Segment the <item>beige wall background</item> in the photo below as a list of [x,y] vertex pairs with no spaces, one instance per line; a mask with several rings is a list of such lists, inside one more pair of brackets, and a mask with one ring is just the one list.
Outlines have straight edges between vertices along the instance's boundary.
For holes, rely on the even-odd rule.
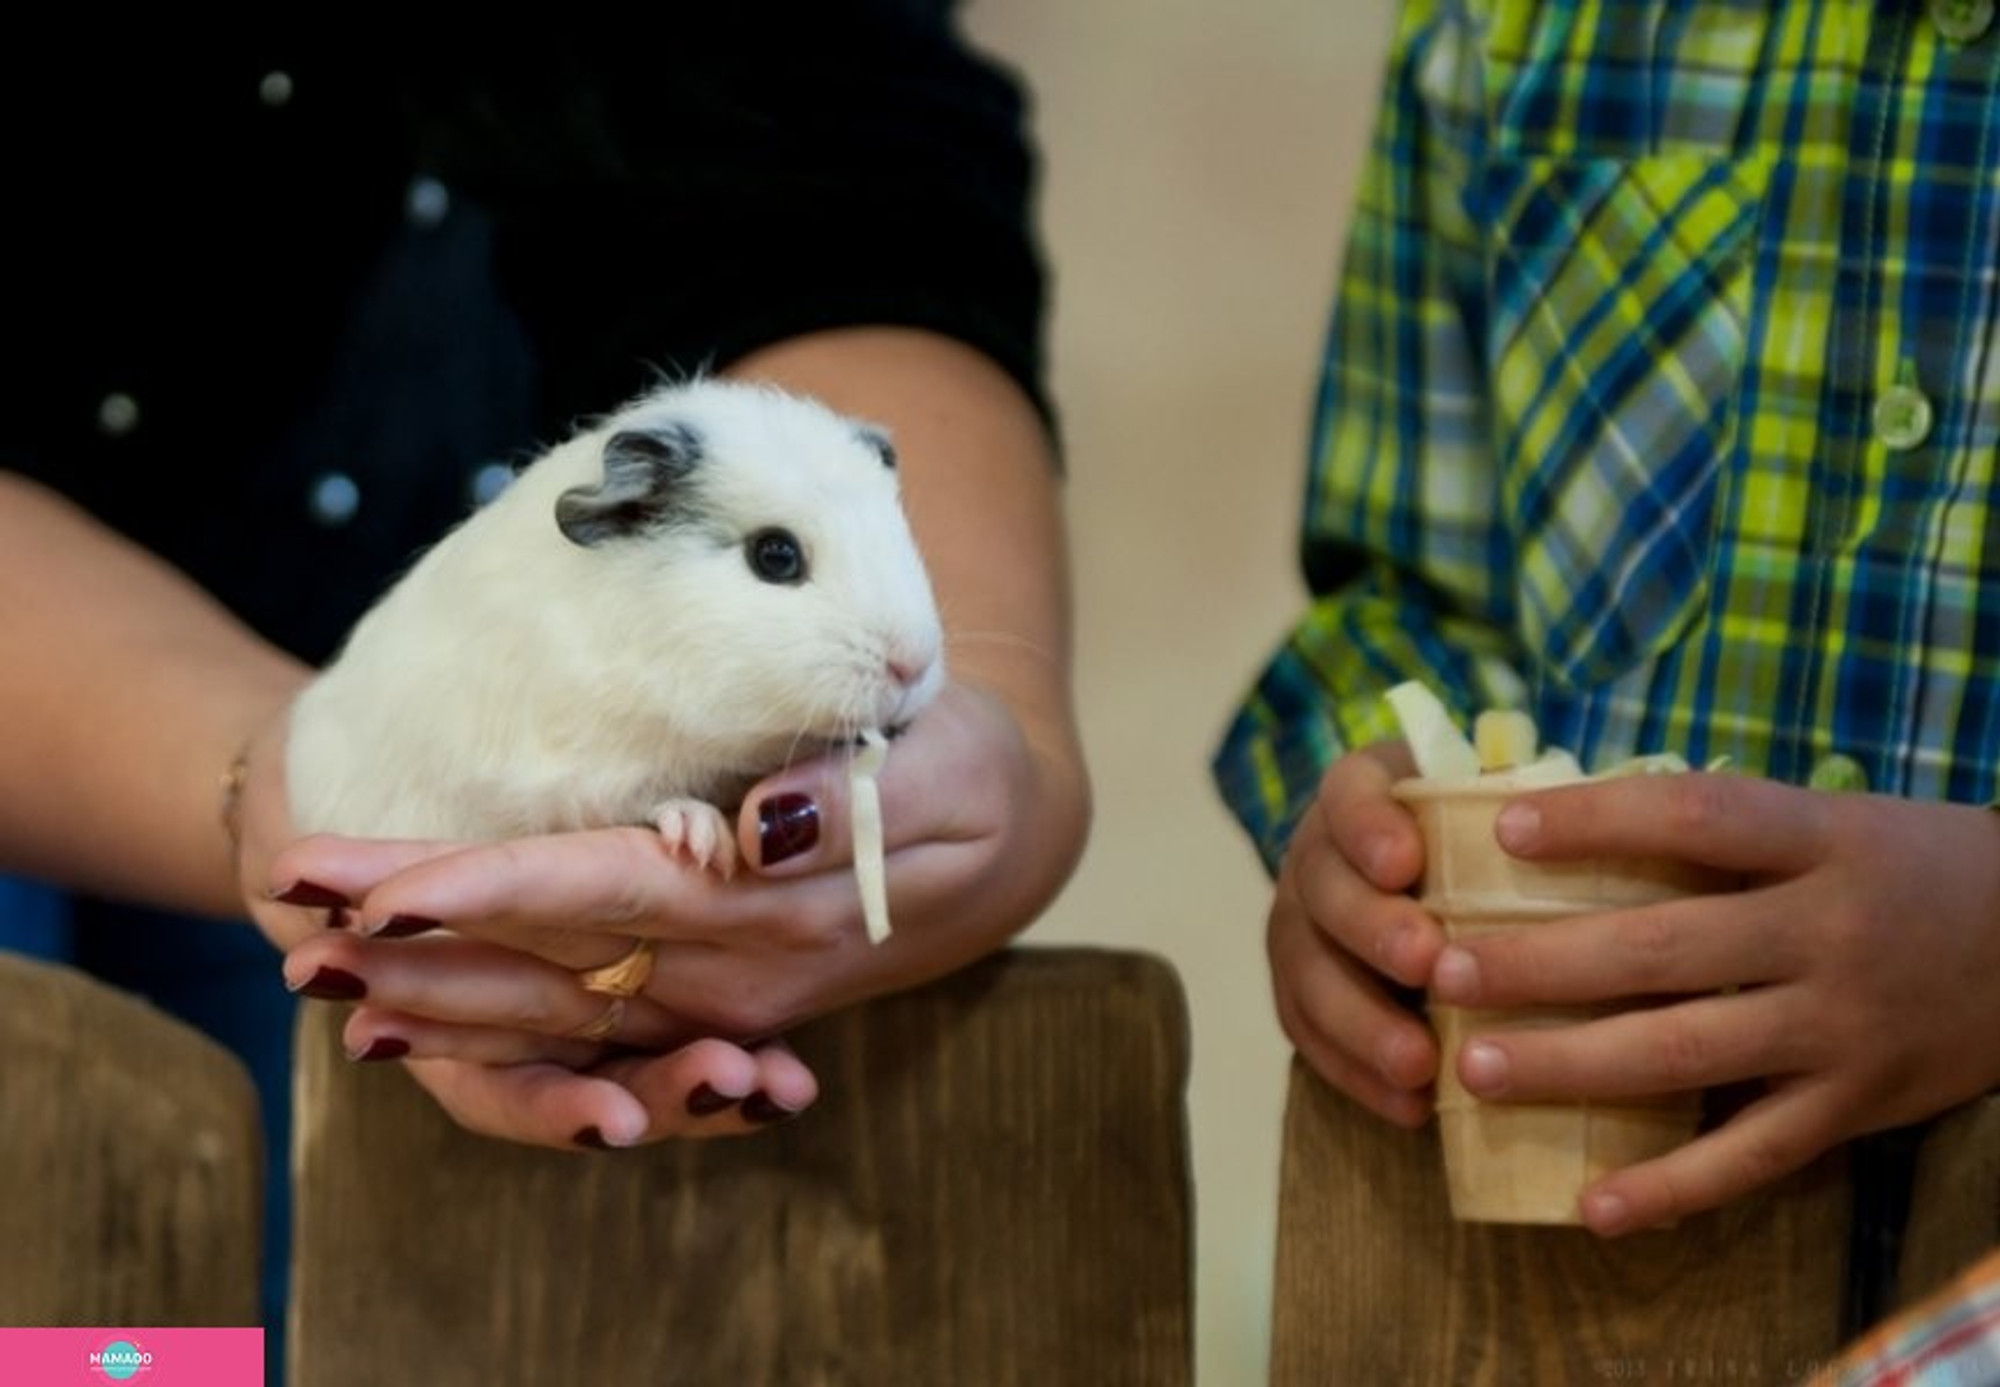
[[1044,160],[1042,216],[1056,281],[1052,363],[1073,468],[1069,496],[1078,565],[1082,714],[1099,796],[1093,844],[1075,884],[1031,938],[1151,949],[1177,965],[1190,998],[1195,1054],[1190,1100],[1197,1197],[1197,1370],[1203,1387],[1237,1387],[1265,1380],[1282,1091],[1289,1052],[1272,1018],[1261,945],[1267,884],[1252,852],[1209,788],[1205,760],[1236,700],[1303,600],[1291,559],[1308,415],[1324,321],[1359,156],[1366,139],[1393,0],[971,0],[965,13],[970,36],[1021,71],[1033,91]]

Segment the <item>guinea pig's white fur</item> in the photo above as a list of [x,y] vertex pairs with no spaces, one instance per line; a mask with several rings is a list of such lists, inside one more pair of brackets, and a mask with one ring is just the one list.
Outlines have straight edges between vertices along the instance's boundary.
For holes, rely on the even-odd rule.
[[[871,729],[902,725],[936,694],[944,679],[941,628],[928,580],[900,504],[893,455],[880,431],[774,389],[704,379],[655,391],[536,460],[502,494],[443,539],[357,624],[340,655],[295,702],[286,767],[296,828],[378,836],[490,838],[561,829],[656,822],[672,840],[680,811],[735,804],[757,778]],[[790,573],[784,536],[795,538],[804,571]]]

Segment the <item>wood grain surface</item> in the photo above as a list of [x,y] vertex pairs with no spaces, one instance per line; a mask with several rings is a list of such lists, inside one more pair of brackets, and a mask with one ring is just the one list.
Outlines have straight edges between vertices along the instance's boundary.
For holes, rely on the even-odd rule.
[[263,1160],[254,1089],[239,1061],[198,1032],[140,1000],[71,969],[0,952],[0,1326],[255,1326]]
[[1799,1380],[1837,1348],[1849,1202],[1846,1162],[1834,1154],[1765,1193],[1667,1229],[1604,1242],[1578,1228],[1456,1223],[1448,1215],[1437,1130],[1396,1130],[1343,1098],[1295,1062],[1287,1104],[1278,1239],[1271,1380],[1277,1384],[1393,1384],[1397,1387],[1559,1387],[1563,1384],[1754,1383],[1769,1387]]
[[1908,1306],[1939,1288],[1986,1253],[2000,1247],[2000,1095],[1990,1095],[1935,1122],[1925,1135],[1919,1154],[1896,1291],[1897,1304]]
[[937,984],[825,1019],[793,1038],[822,1081],[822,1100],[804,1116],[748,1138],[665,1143],[633,1151],[567,1154],[479,1139],[457,1128],[394,1066],[350,1064],[338,1046],[339,1010],[316,1004],[302,1025],[291,1382],[297,1387],[385,1384],[819,1384],[1186,1384],[1191,1371],[1190,1201],[1185,1100],[1189,1045],[1183,993],[1170,967],[1146,954],[1049,947],[1014,950]]

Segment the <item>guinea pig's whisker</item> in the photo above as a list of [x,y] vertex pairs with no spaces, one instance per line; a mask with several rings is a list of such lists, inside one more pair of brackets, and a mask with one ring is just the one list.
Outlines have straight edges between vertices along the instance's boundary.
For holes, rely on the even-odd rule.
[[793,734],[791,744],[783,760],[780,770],[788,770],[807,757],[802,753],[811,734],[801,731]]
[[1011,647],[1046,660],[1055,660],[1055,654],[1046,646],[1015,633],[998,631],[976,631],[947,632],[945,639],[948,650],[977,645],[986,645]]

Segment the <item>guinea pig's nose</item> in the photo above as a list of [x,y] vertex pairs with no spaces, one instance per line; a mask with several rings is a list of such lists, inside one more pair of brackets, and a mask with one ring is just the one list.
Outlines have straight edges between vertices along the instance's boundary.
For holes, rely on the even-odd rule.
[[922,642],[914,643],[900,642],[890,646],[885,653],[885,672],[892,685],[901,691],[915,688],[931,677],[938,660],[938,652],[934,645]]

